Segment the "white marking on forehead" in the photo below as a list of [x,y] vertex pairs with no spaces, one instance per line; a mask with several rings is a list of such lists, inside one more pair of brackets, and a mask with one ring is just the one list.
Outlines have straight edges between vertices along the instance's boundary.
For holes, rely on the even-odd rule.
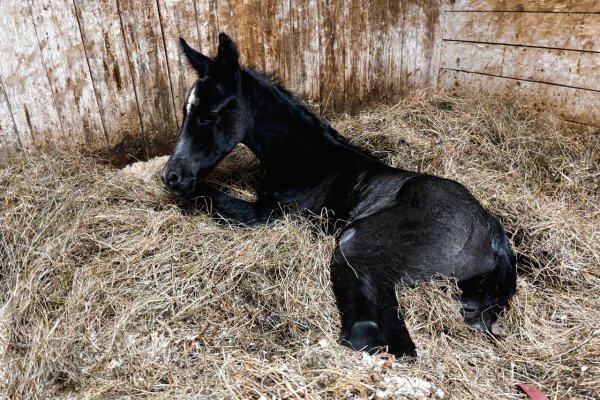
[[194,85],[190,91],[187,101],[186,106],[187,113],[189,114],[191,111],[192,106],[198,105],[199,99],[196,95],[196,85]]

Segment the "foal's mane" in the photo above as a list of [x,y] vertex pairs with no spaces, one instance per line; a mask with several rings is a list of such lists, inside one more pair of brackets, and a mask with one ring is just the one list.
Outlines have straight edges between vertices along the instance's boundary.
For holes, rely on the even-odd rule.
[[241,69],[247,71],[249,76],[261,83],[276,90],[282,97],[288,101],[288,105],[294,109],[305,121],[319,128],[324,138],[334,145],[344,148],[373,160],[378,160],[364,148],[358,145],[352,143],[338,132],[326,121],[317,116],[300,98],[285,87],[277,75],[268,73],[260,72],[253,68],[243,68]]

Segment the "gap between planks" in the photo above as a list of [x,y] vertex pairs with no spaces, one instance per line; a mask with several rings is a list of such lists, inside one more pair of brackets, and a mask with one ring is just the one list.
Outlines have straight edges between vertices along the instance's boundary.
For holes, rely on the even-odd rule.
[[471,40],[453,39],[447,39],[446,38],[442,39],[443,42],[464,43],[481,44],[506,46],[515,47],[521,47],[539,49],[557,50],[575,52],[585,53],[600,54],[600,51],[590,50],[575,49],[569,48],[564,48],[548,46],[540,46],[523,44],[507,43],[502,42],[482,41]]

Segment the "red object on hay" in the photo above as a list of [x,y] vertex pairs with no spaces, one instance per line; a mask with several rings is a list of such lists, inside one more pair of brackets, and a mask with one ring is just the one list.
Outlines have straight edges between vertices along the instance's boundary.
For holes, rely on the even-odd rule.
[[517,388],[527,395],[531,400],[548,400],[550,399],[541,392],[541,391],[534,387],[524,384],[516,384]]

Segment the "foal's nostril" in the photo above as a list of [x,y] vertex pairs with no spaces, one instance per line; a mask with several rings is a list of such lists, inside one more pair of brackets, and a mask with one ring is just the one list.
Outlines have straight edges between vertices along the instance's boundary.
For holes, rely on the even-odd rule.
[[173,187],[179,184],[181,180],[181,177],[177,174],[173,172],[171,172],[167,175],[166,179],[166,183],[171,187]]

